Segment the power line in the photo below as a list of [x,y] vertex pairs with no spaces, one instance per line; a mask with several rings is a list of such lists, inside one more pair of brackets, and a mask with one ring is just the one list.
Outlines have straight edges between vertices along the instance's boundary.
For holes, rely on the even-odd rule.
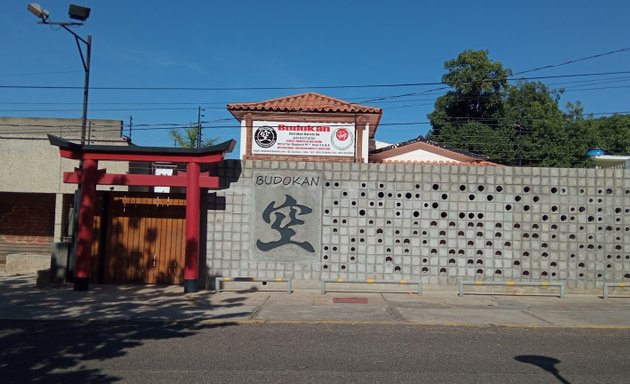
[[[393,83],[373,84],[341,85],[298,86],[288,87],[106,87],[92,86],[89,90],[146,91],[257,91],[280,90],[333,89],[375,88],[393,88],[425,86],[442,85],[446,83],[440,82]],[[573,78],[625,74],[630,74],[630,71],[614,71],[610,72],[598,72],[541,76],[510,78],[504,80],[510,81],[538,80],[560,78]],[[83,87],[75,86],[54,86],[32,85],[0,85],[0,88],[7,89],[38,89],[61,90],[72,90],[83,89]],[[503,79],[484,79],[470,83],[483,82],[490,82],[503,81]]]
[[619,53],[623,52],[630,51],[630,47],[625,47],[627,48],[622,48],[594,55],[584,57],[576,59],[566,61],[556,64],[547,65],[521,71],[514,73],[514,75],[517,75],[541,70],[546,69],[554,68],[580,62],[602,57]]

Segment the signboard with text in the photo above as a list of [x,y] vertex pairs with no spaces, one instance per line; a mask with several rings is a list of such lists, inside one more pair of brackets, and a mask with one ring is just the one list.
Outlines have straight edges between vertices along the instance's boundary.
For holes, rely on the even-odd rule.
[[324,156],[355,156],[355,145],[354,124],[348,123],[291,123],[256,121],[253,123],[252,142],[252,154],[281,155]]

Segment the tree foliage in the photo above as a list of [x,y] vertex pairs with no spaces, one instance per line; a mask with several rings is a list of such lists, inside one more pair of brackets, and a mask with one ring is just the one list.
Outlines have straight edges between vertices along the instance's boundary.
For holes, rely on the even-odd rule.
[[[169,133],[170,138],[173,140],[175,146],[183,148],[196,148],[198,139],[198,128],[195,126],[191,126],[183,129],[172,129]],[[208,138],[206,139],[202,139],[201,147],[204,148],[212,146],[216,143],[216,139],[212,138]]]
[[463,52],[456,58],[445,63],[446,74],[441,79],[453,89],[437,99],[434,110],[429,116],[432,126],[428,139],[472,152],[487,155],[491,161],[508,165],[568,167],[577,167],[591,165],[586,156],[587,149],[594,147],[604,148],[614,154],[630,154],[630,115],[617,115],[595,119],[591,116],[584,118],[581,103],[567,105],[566,111],[561,110],[559,103],[562,92],[550,90],[544,83],[523,81],[513,84],[507,82],[512,70],[503,67],[501,63],[490,60],[487,51],[468,51]]

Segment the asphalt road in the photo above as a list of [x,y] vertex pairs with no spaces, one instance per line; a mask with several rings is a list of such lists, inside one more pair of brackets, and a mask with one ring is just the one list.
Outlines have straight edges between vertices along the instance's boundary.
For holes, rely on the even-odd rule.
[[147,322],[108,322],[16,321],[0,320],[0,383],[7,383],[126,383],[344,383],[351,382],[396,383],[630,383],[630,329],[501,328],[497,327],[434,327],[410,325],[353,324],[339,323],[314,324],[294,323],[238,324],[234,323],[216,324]]

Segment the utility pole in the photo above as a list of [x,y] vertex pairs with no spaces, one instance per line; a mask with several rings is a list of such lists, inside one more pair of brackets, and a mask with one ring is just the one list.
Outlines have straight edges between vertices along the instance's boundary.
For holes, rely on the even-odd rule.
[[197,139],[196,146],[197,148],[201,148],[202,142],[202,134],[201,121],[202,113],[201,115],[202,109],[200,105],[198,108],[197,131]]
[[129,116],[129,140],[131,143],[132,139],[132,133],[133,121],[133,117],[131,116]]

